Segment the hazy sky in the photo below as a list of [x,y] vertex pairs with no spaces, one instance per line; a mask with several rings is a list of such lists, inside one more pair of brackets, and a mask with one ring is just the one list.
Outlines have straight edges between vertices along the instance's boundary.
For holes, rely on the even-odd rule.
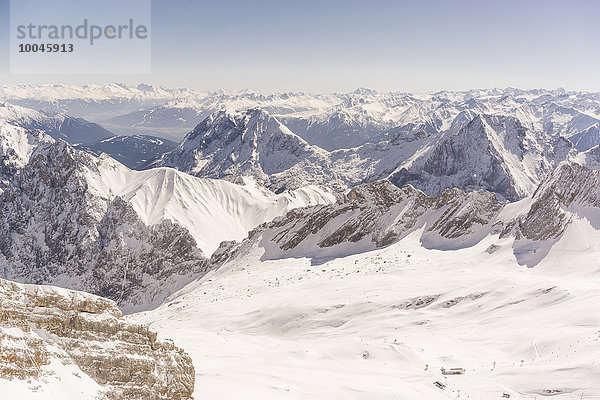
[[541,1],[435,0],[430,1],[352,0],[296,0],[220,1],[158,0],[152,1],[152,73],[147,75],[118,75],[34,76],[9,74],[9,1],[0,0],[0,84],[37,83],[143,82],[174,87],[191,87],[204,90],[249,88],[257,90],[327,92],[352,90],[360,86],[381,90],[413,91],[511,86],[525,88],[537,87],[600,91],[600,0]]

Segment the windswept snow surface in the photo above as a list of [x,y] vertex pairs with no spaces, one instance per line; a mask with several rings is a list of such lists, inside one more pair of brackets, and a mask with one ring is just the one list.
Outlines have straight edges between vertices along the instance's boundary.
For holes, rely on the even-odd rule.
[[[192,355],[196,370],[196,397],[203,399],[243,398],[248,399],[447,399],[451,398],[496,399],[507,393],[511,399],[600,399],[600,271],[600,234],[587,218],[574,221],[542,262],[532,269],[519,266],[512,251],[512,239],[491,235],[472,247],[455,251],[427,250],[419,244],[420,231],[385,249],[339,258],[315,266],[306,258],[259,261],[266,253],[259,241],[253,249],[184,288],[158,309],[130,317],[148,323],[163,336],[170,337]],[[465,375],[443,376],[440,368],[465,368]],[[433,385],[437,380],[446,387],[442,390]]]
[[142,171],[131,170],[107,156],[101,156],[99,163],[99,174],[90,174],[90,182],[97,193],[105,197],[120,196],[131,203],[143,222],[149,225],[157,224],[167,218],[185,227],[195,239],[200,249],[209,257],[222,241],[241,240],[255,227],[295,208],[311,205],[332,203],[336,200],[333,195],[315,186],[306,187],[276,195],[255,185],[253,181],[247,180],[244,186],[220,180],[198,178],[169,168],[158,168]]

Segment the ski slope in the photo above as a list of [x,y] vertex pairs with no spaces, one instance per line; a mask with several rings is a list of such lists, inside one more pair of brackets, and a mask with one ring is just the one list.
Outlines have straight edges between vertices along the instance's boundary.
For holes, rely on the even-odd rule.
[[[512,238],[500,239],[494,234],[472,247],[455,251],[426,250],[419,244],[420,231],[385,249],[335,259],[316,265],[306,258],[258,261],[265,256],[265,248],[258,242],[253,249],[184,288],[158,309],[129,317],[149,324],[163,336],[169,337],[191,354],[196,370],[196,397],[203,399],[243,398],[250,399],[496,399],[507,393],[511,399],[600,399],[600,308],[600,264],[596,255],[600,248],[600,233],[585,218],[574,221],[542,262],[533,269],[519,266],[512,251]],[[465,375],[444,376],[440,368],[465,368]],[[433,385],[436,381],[446,386],[443,390]]]

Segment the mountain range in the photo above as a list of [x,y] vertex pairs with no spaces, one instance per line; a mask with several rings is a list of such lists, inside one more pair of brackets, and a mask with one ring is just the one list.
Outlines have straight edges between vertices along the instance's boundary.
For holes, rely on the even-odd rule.
[[[347,94],[226,92],[202,93],[192,90],[112,84],[83,86],[53,85],[0,87],[0,277],[19,283],[0,282],[0,295],[12,311],[10,322],[0,321],[0,338],[21,338],[39,349],[58,349],[52,359],[98,383],[106,369],[88,368],[86,362],[109,359],[115,354],[99,347],[89,360],[77,351],[85,342],[71,342],[71,328],[55,331],[51,318],[75,318],[88,339],[111,343],[110,324],[119,324],[119,331],[136,332],[137,322],[176,339],[194,360],[196,385],[190,384],[189,358],[174,347],[159,345],[161,356],[153,359],[136,341],[155,343],[144,329],[134,335],[120,332],[132,360],[139,356],[148,362],[146,379],[157,379],[155,389],[123,385],[115,378],[100,384],[110,389],[167,395],[161,362],[176,376],[178,397],[200,396],[204,389],[216,397],[240,395],[219,376],[238,382],[240,390],[273,397],[305,394],[312,398],[343,398],[360,391],[367,398],[396,395],[385,388],[412,392],[415,398],[447,398],[447,394],[496,397],[507,392],[520,399],[585,392],[600,395],[600,386],[584,383],[600,373],[596,364],[597,312],[598,245],[600,238],[600,94],[559,90],[493,89],[419,94],[381,93],[363,88]],[[444,370],[458,366],[469,372],[465,379],[448,377]],[[282,387],[273,387],[273,379],[254,379],[259,363],[265,376],[279,378]],[[91,293],[100,297],[36,285],[52,285]],[[117,308],[130,315],[127,323],[118,322]],[[32,370],[25,357],[14,357],[28,372]],[[309,376],[316,390],[295,379]],[[320,365],[323,380],[308,365]]]

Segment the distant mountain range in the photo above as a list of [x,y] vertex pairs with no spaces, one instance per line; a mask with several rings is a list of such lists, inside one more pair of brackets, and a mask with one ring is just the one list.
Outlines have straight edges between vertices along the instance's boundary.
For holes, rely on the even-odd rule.
[[[329,388],[332,377],[348,390],[327,397],[396,395],[431,399],[474,396],[531,398],[588,389],[599,372],[593,361],[598,349],[598,246],[600,235],[600,93],[504,89],[419,94],[383,93],[362,89],[346,94],[262,94],[246,91],[202,94],[194,91],[112,84],[83,86],[48,85],[0,87],[0,293],[3,315],[0,322],[0,382],[24,398],[53,396],[53,387],[68,388],[72,398],[106,392],[112,397],[186,398],[203,391],[205,383],[223,387],[223,373],[256,384],[255,371],[229,372],[222,365],[255,368],[254,360],[273,362],[266,385],[276,399],[297,388],[298,376],[316,364],[330,368],[320,387]],[[360,390],[349,377],[364,377],[368,368],[377,383]],[[190,351],[190,357],[168,341],[158,341],[147,323]],[[443,372],[455,367],[475,378],[449,377]],[[270,382],[282,371],[287,372],[288,381]],[[51,285],[88,292],[94,295],[41,285]],[[118,309],[134,314],[123,320]],[[408,391],[396,391],[399,381]]]
[[[540,240],[554,240],[572,215],[555,205],[572,203],[571,195],[563,194],[558,203],[548,203],[563,185],[553,186],[547,179],[562,179],[569,167],[587,177],[600,163],[597,129],[600,99],[597,94],[508,89],[420,95],[384,94],[362,89],[345,95],[218,93],[204,95],[188,90],[175,91],[145,86],[108,85],[88,87],[3,87],[0,92],[11,101],[31,103],[34,97],[60,108],[81,111],[84,102],[96,116],[101,107],[121,101],[122,120],[132,124],[141,111],[130,112],[131,103],[156,104],[144,127],[181,128],[208,113],[179,143],[144,135],[116,136],[95,124],[63,114],[36,111],[5,102],[0,107],[0,191],[0,247],[3,276],[20,281],[61,284],[112,298],[131,310],[154,306],[179,287],[212,269],[211,257],[222,241],[243,240],[249,231],[280,216],[291,225],[275,235],[282,250],[290,250],[318,231],[320,236],[302,252],[321,254],[320,248],[368,238],[376,247],[394,242],[422,223],[431,233],[423,236],[423,246],[453,247],[458,239],[464,246],[493,231],[512,232],[518,240],[539,240],[542,231],[552,230]],[[523,199],[537,206],[495,225],[505,204]],[[325,125],[311,124],[299,129],[298,121],[307,118],[313,121],[330,114]],[[312,128],[337,146],[317,146]],[[554,223],[537,224],[549,215],[556,215]],[[234,104],[243,109],[208,111]],[[595,207],[595,200],[585,197],[584,205]],[[333,217],[336,225],[321,231]],[[314,206],[288,215],[293,208]],[[541,208],[549,213],[535,217]],[[573,186],[568,191],[579,198]]]
[[71,143],[78,144],[86,144],[91,143],[114,136],[115,135],[98,125],[87,121],[81,118],[76,118],[63,114],[58,114],[33,110],[3,102],[0,105],[0,121],[8,123],[31,130],[36,129],[42,130],[47,134],[55,139],[62,139]]
[[430,134],[425,131],[399,132],[390,140],[367,144],[350,149],[329,152],[308,143],[262,109],[252,109],[245,112],[218,112],[207,118],[185,137],[178,147],[167,153],[155,165],[169,166],[193,175],[234,181],[243,176],[251,177],[275,191],[312,184],[322,185],[343,191],[357,184],[388,178],[400,187],[408,183],[430,195],[438,195],[445,189],[456,187],[468,191],[483,189],[494,192],[512,201],[530,195],[543,177],[562,161],[574,155],[573,144],[563,137],[550,135],[524,127],[517,118],[493,115],[477,115],[462,127],[439,134]]
[[63,113],[98,123],[118,134],[135,134],[159,136],[178,141],[206,117],[219,110],[241,111],[259,106],[308,142],[327,150],[356,147],[370,141],[379,141],[396,133],[420,130],[433,134],[460,128],[477,114],[512,116],[520,120],[524,127],[551,135],[570,137],[580,134],[575,140],[579,150],[587,150],[596,142],[600,116],[600,94],[541,89],[525,90],[512,88],[500,89],[482,89],[457,92],[442,91],[426,93],[384,93],[362,88],[348,93],[332,94],[282,93],[261,93],[250,91],[204,93],[188,89],[169,89],[148,85],[128,86],[121,84],[76,86],[65,85],[11,86],[0,87],[0,98],[14,104],[36,109]]

